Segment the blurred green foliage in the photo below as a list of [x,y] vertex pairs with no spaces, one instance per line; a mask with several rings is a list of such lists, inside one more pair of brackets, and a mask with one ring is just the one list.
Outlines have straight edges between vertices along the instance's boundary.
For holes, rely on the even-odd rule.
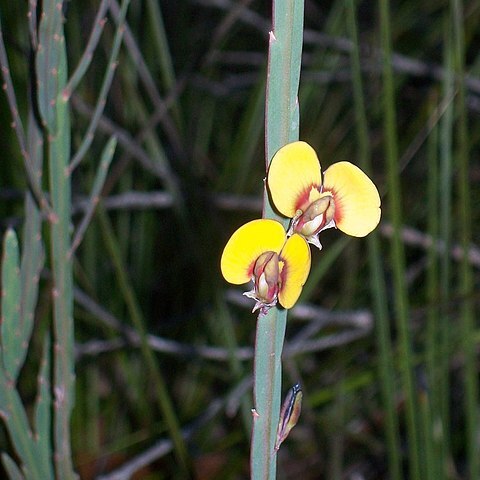
[[[288,317],[284,365],[284,390],[300,380],[304,391],[302,417],[279,453],[278,478],[330,479],[353,478],[377,479],[414,477],[439,479],[476,478],[478,342],[480,255],[479,69],[480,9],[475,1],[390,2],[388,34],[377,2],[355,1],[356,39],[352,32],[351,1],[307,1],[300,95],[300,138],[315,147],[324,167],[339,160],[370,164],[370,173],[382,194],[382,221],[372,246],[366,239],[346,239],[334,230],[326,231],[299,308]],[[168,438],[158,388],[170,398],[175,419],[187,436],[188,463],[197,478],[235,479],[248,477],[252,362],[255,316],[220,277],[219,260],[223,245],[237,226],[260,215],[264,157],[264,106],[268,32],[271,28],[271,2],[190,0],[167,1],[132,0],[114,79],[90,148],[72,178],[72,229],[79,226],[106,142],[114,134],[118,143],[95,214],[74,257],[76,369],[76,396],[72,427],[74,463],[82,478],[95,478],[126,465],[142,453],[165,445],[165,452],[154,454],[134,478],[185,478]],[[21,239],[27,181],[6,98],[0,94],[2,168],[0,178],[0,229],[14,228]],[[77,152],[91,120],[114,41],[118,2],[111,0],[104,29],[88,70],[71,99],[72,151]],[[26,2],[3,2],[0,12],[4,37],[20,113],[25,123],[32,76]],[[52,314],[48,267],[42,274],[33,336],[25,368],[20,373],[20,392],[27,409],[34,403],[43,336]],[[70,74],[82,57],[100,1],[64,2],[67,55]],[[0,450],[13,454],[10,440],[2,429]],[[420,446],[415,463],[409,450],[414,434]],[[399,294],[409,304],[405,314],[398,311]],[[359,57],[361,91],[355,71],[355,54]],[[392,84],[389,92],[385,61],[391,66]],[[388,144],[393,141],[397,157],[392,160]],[[388,134],[388,108],[395,118]],[[385,34],[391,42],[391,55],[386,54]],[[160,372],[165,385],[160,388],[154,372]],[[417,422],[409,425],[411,407]],[[399,188],[392,203],[391,188]]]

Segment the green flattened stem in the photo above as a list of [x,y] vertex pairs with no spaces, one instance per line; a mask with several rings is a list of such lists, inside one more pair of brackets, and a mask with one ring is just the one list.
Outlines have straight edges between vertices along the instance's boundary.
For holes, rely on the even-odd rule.
[[[371,295],[375,317],[376,339],[379,356],[379,375],[385,413],[385,433],[388,456],[389,470],[388,472],[391,480],[400,480],[402,476],[399,422],[396,407],[395,372],[393,359],[395,350],[392,345],[388,307],[388,296],[383,275],[382,257],[378,235],[375,231],[367,237]],[[354,0],[346,0],[345,7],[347,22],[353,44],[351,56],[352,64],[352,77],[353,95],[356,118],[355,122],[358,146],[358,159],[362,168],[368,173],[371,169],[371,153],[366,108],[366,102],[362,78],[359,39],[357,24],[356,4]]]
[[38,81],[38,104],[45,132],[47,147],[49,180],[49,191],[53,213],[50,219],[50,260],[53,279],[52,297],[53,301],[54,355],[54,386],[53,431],[55,451],[54,455],[56,475],[63,480],[70,480],[76,478],[73,468],[71,454],[70,419],[74,401],[74,368],[73,285],[72,260],[70,256],[71,190],[70,177],[67,173],[70,159],[70,114],[67,101],[63,94],[67,80],[67,63],[62,2],[57,0],[45,0],[42,4],[42,8],[38,30],[38,48],[36,54],[35,64]]
[[21,338],[19,330],[21,289],[19,261],[19,250],[17,236],[13,230],[8,230],[5,236],[4,241],[2,268],[2,284],[1,311],[2,319],[1,324],[2,356],[3,364],[6,373],[11,379],[15,378],[17,370],[17,353],[19,349],[19,339]]
[[385,145],[385,152],[387,171],[387,181],[392,225],[394,230],[391,242],[391,257],[394,293],[395,314],[399,341],[399,368],[405,396],[406,427],[408,451],[409,479],[416,480],[422,478],[420,467],[421,461],[420,457],[419,430],[421,412],[417,407],[417,401],[413,373],[412,338],[409,321],[410,317],[410,310],[409,299],[405,281],[405,250],[400,234],[402,224],[402,195],[399,175],[398,148],[398,135],[396,118],[395,97],[392,62],[390,3],[379,0],[378,7],[380,23],[381,41],[383,52],[383,81],[384,85],[383,102]]
[[276,475],[276,442],[281,400],[281,355],[286,328],[287,310],[283,310],[273,307],[264,315],[260,314],[257,323],[254,365],[254,389],[255,407],[253,411],[253,427],[251,461],[251,479],[274,479]]
[[[35,309],[37,304],[40,275],[45,259],[45,255],[41,232],[42,224],[41,213],[31,193],[27,191],[25,202],[25,216],[22,240],[20,269],[21,285],[20,314],[19,333],[17,357],[15,364],[15,372],[11,372],[12,378],[16,378],[25,360],[34,324]],[[40,131],[33,115],[33,110],[30,109],[28,123],[28,147],[33,168],[37,178],[41,177],[43,153],[43,144]]]
[[[13,383],[7,376],[3,366],[0,366],[0,415],[8,431],[10,439],[20,462],[22,474],[19,478],[24,478],[30,480],[39,480],[52,478],[45,468],[45,464],[39,453],[24,409],[19,395]],[[2,455],[2,460],[7,471],[11,474],[11,478],[17,478],[20,470],[12,459],[6,455]]]
[[42,471],[46,472],[46,478],[54,478],[53,467],[51,460],[51,423],[52,419],[51,406],[52,402],[51,387],[51,343],[50,336],[46,334],[43,344],[43,356],[37,381],[37,396],[35,404],[34,413],[35,440],[36,446],[37,456],[42,465]]
[[455,57],[455,65],[457,84],[456,104],[458,119],[457,135],[458,141],[457,165],[458,171],[458,208],[460,224],[459,229],[461,244],[464,252],[459,270],[459,287],[460,295],[464,298],[461,308],[462,349],[465,357],[464,383],[465,389],[466,447],[469,470],[469,478],[480,478],[480,461],[478,453],[478,423],[479,417],[478,410],[479,390],[476,347],[474,340],[476,325],[476,318],[473,297],[475,288],[472,267],[468,259],[467,253],[472,241],[472,226],[473,220],[472,211],[473,197],[470,191],[470,144],[465,82],[464,83],[466,54],[464,23],[465,13],[462,1],[454,0],[451,2]]
[[[303,36],[303,20],[304,4],[303,0],[275,0],[273,4],[273,30],[270,34],[266,102],[266,158],[267,168],[275,152],[287,143],[298,140],[299,130],[299,119],[298,94]],[[272,307],[265,315],[260,314],[257,323],[254,365],[254,395],[253,428],[251,450],[251,479],[274,479],[276,475],[276,453],[275,446],[280,413],[281,393],[281,356],[286,328],[287,310]],[[264,199],[264,217],[279,220],[286,228],[288,221],[274,211],[265,192]]]
[[19,248],[16,233],[12,230],[7,231],[4,242],[4,266],[2,272],[3,297],[2,304],[2,313],[4,320],[1,324],[1,333],[3,345],[9,347],[2,349],[3,362],[7,375],[15,383],[26,356],[34,318],[34,311],[37,299],[39,278],[44,259],[43,250],[40,234],[40,227],[41,223],[40,214],[31,195],[27,194],[26,204],[25,223],[22,255],[20,260]]

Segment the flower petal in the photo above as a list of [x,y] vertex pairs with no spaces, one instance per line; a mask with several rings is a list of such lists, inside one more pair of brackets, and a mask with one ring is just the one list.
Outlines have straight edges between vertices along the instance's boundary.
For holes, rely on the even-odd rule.
[[324,191],[331,191],[334,197],[335,205],[335,211],[334,220],[337,228],[349,235],[357,237],[361,237],[365,236],[373,230],[379,223],[381,214],[380,205],[380,197],[377,188],[367,175],[359,168],[351,163],[347,162],[339,162],[330,166],[324,173]]
[[274,204],[278,211],[284,215],[291,218],[295,216],[297,210],[302,208],[318,198],[319,194],[318,190],[321,184],[321,169],[319,161],[315,151],[307,142],[298,141],[290,143],[279,149],[272,159],[269,169],[267,181],[271,196]]
[[267,219],[261,219],[248,222],[235,231],[227,243],[224,249],[221,260],[221,270],[224,277],[229,283],[236,284],[241,284],[246,283],[251,280],[253,269],[257,258],[263,253],[269,251],[279,253],[285,242],[286,234],[283,226],[278,221]]
[[297,301],[308,276],[311,264],[311,258],[310,249],[304,238],[297,234],[293,234],[287,241],[280,254],[281,260],[285,263],[281,272],[282,284],[278,296],[280,304],[287,309],[291,308]]

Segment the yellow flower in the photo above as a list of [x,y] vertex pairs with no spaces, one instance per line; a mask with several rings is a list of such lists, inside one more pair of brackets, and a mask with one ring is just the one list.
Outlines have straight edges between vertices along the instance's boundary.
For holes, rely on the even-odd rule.
[[267,183],[273,203],[280,213],[292,219],[288,234],[298,233],[311,243],[321,248],[317,235],[323,230],[334,226],[350,236],[362,237],[371,232],[379,223],[381,214],[379,193],[372,181],[361,169],[351,163],[343,161],[332,165],[324,172],[323,185],[320,164],[315,151],[308,143],[297,141],[284,146],[274,155],[268,171]]
[[278,301],[283,308],[290,308],[296,303],[309,273],[311,264],[310,251],[306,242],[301,236],[295,234],[287,239],[286,233],[282,225],[278,221],[267,219],[260,219],[249,222],[241,227],[232,235],[224,249],[221,260],[221,270],[224,277],[231,284],[242,284],[252,280],[254,285],[253,289],[245,294],[256,301],[253,311],[259,309],[263,314]]

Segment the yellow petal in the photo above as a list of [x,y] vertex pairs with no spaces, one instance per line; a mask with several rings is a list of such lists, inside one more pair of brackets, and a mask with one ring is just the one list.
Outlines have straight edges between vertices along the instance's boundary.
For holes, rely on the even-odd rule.
[[321,167],[315,151],[309,144],[301,141],[297,141],[286,145],[280,149],[273,157],[269,168],[267,181],[273,203],[279,212],[288,217],[294,217],[298,209],[303,209],[307,207],[309,203],[319,198],[319,194],[318,190],[321,184]]
[[266,219],[259,219],[246,223],[233,233],[224,249],[221,259],[221,270],[224,277],[229,283],[236,284],[242,284],[250,281],[255,263],[258,257],[263,253],[269,251],[279,253],[285,242],[286,234],[283,226],[277,221]]
[[297,234],[293,234],[287,241],[280,254],[281,260],[285,263],[281,272],[282,284],[278,296],[280,304],[287,309],[291,308],[297,301],[308,276],[310,269],[311,262],[310,249],[304,238]]
[[331,191],[334,197],[335,207],[335,211],[334,220],[337,227],[346,234],[357,237],[361,237],[365,236],[373,230],[379,223],[381,214],[380,205],[380,197],[377,188],[367,175],[360,169],[356,166],[348,162],[339,162],[330,166],[324,173],[324,191]]

